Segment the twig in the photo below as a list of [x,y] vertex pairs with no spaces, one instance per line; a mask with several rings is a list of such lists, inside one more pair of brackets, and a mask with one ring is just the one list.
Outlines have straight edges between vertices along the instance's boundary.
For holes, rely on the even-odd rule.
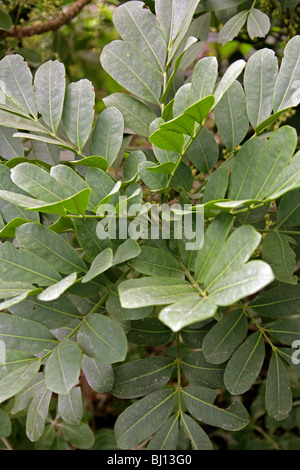
[[87,4],[91,3],[92,0],[77,0],[74,4],[59,16],[56,18],[44,23],[34,24],[29,26],[19,27],[14,27],[7,31],[3,30],[0,30],[0,37],[15,37],[19,38],[26,37],[30,37],[36,35],[40,35],[50,31],[56,31],[64,25],[68,24],[72,19],[76,17],[79,13]]

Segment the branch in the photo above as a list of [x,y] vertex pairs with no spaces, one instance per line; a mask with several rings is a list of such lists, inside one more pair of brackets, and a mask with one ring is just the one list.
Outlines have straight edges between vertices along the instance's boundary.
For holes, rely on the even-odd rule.
[[68,24],[72,19],[76,17],[79,13],[87,4],[91,3],[92,0],[77,0],[74,4],[58,17],[46,23],[42,23],[29,26],[21,27],[14,27],[7,31],[3,30],[0,30],[0,37],[14,37],[18,38],[29,37],[36,35],[40,35],[50,31],[56,31],[64,25]]

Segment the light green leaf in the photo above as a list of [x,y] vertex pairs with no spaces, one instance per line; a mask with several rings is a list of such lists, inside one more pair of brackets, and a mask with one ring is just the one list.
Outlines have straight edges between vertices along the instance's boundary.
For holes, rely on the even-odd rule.
[[273,106],[274,112],[296,106],[298,105],[300,100],[299,79],[298,79],[300,71],[300,37],[298,34],[288,41],[284,52],[284,56],[275,86],[273,98]]
[[205,57],[197,62],[194,68],[192,77],[191,96],[192,103],[197,102],[205,97],[213,94],[218,72],[218,65],[216,57]]
[[249,36],[252,40],[257,37],[265,37],[268,33],[270,29],[271,25],[270,20],[268,15],[256,8],[251,8],[248,18],[247,23],[247,28]]
[[189,325],[210,318],[212,318],[216,311],[217,307],[214,303],[210,302],[209,298],[200,297],[196,292],[187,298],[184,298],[162,309],[159,315],[160,320],[172,329],[172,331],[176,332]]
[[116,107],[111,107],[104,110],[100,115],[93,130],[92,137],[92,151],[94,155],[98,155],[105,158],[110,166],[114,163],[119,153],[123,141],[124,121],[122,114]]
[[17,157],[24,157],[24,151],[20,140],[13,137],[15,130],[2,126],[0,126],[0,154],[3,159],[8,160]]
[[244,84],[246,96],[247,112],[251,123],[255,129],[267,119],[268,119],[272,112],[272,100],[274,88],[278,72],[278,61],[274,53],[271,49],[264,48],[254,53],[248,61],[245,69],[244,80]]
[[90,134],[94,118],[94,109],[95,95],[93,87],[90,81],[83,79],[76,82],[72,83],[67,87],[62,118],[65,131],[71,142],[76,145],[80,152],[86,143]]
[[[50,144],[52,143],[41,142],[37,140],[32,140],[31,143],[32,150],[33,154],[36,159],[44,162],[52,166],[53,165],[58,165],[60,160],[60,148],[56,145]],[[17,141],[16,137],[14,140]]]
[[71,425],[79,425],[81,421],[83,413],[83,408],[81,392],[81,387],[74,387],[69,393],[65,395],[59,394],[58,397],[58,412],[61,417],[63,421]]
[[114,254],[113,259],[113,265],[121,264],[131,259],[135,258],[141,253],[141,249],[137,242],[135,240],[129,239],[128,239],[118,247]]
[[234,402],[229,408],[225,409],[220,408],[213,404],[215,400],[217,393],[216,391],[200,386],[189,386],[182,390],[183,399],[190,413],[197,419],[207,424],[230,431],[237,431],[242,429],[247,426],[250,420],[247,412],[243,405],[238,401]]
[[4,279],[0,279],[0,299],[4,299],[16,296],[27,293],[29,291],[31,291],[35,288],[31,285],[23,282],[15,281],[5,281]]
[[234,63],[230,65],[224,74],[224,75],[218,84],[216,89],[214,93],[215,98],[215,102],[214,106],[216,106],[222,97],[231,86],[243,70],[246,64],[246,62],[242,59],[235,61]]
[[232,395],[239,395],[244,393],[250,389],[260,372],[262,367],[265,356],[265,348],[263,338],[261,332],[257,331],[248,337],[246,341],[236,350],[226,367],[224,377],[224,382],[227,389]]
[[247,9],[246,11],[242,11],[233,16],[230,20],[227,21],[225,25],[221,28],[218,37],[218,42],[222,44],[223,47],[227,42],[228,42],[233,40],[238,34],[241,29],[244,25],[246,21],[249,12]]
[[51,301],[55,300],[61,296],[68,288],[74,284],[77,278],[77,274],[78,273],[74,272],[57,283],[50,286],[40,293],[37,298],[40,300],[45,301]]
[[281,234],[274,230],[266,235],[263,242],[263,248],[262,257],[271,267],[274,273],[276,279],[282,282],[297,285],[297,276],[293,276],[293,273],[296,267],[296,255],[290,245],[291,244],[295,244],[295,240],[289,236]]
[[86,355],[91,357],[102,363],[107,364],[124,361],[127,350],[127,343],[125,334],[122,328],[114,321],[102,315],[96,314],[92,314],[87,317],[80,328],[78,335],[78,344]]
[[272,356],[267,376],[265,401],[268,414],[276,421],[280,421],[287,418],[292,409],[293,403],[293,398],[289,378],[283,363],[275,351]]
[[183,412],[181,415],[181,426],[184,431],[186,435],[190,440],[192,445],[193,450],[214,450],[211,442],[207,435],[199,425],[190,417]]
[[155,276],[156,277],[146,277],[138,279],[132,279],[122,282],[119,286],[120,299],[122,307],[127,308],[136,308],[155,305],[165,305],[170,303],[174,303],[182,298],[186,298],[195,292],[195,291],[191,284],[181,279]]
[[46,124],[50,127],[53,133],[55,134],[58,128],[62,116],[64,101],[66,84],[65,83],[65,67],[60,61],[52,61],[50,60],[40,66],[36,71],[34,81],[35,94],[38,110]]
[[[10,127],[14,129],[18,129],[40,133],[46,132],[46,128],[38,121],[31,119],[28,115],[28,118],[21,115],[6,111],[7,110],[0,109],[0,125],[6,127]],[[27,139],[29,134],[26,134]]]
[[173,370],[174,362],[173,360],[165,357],[151,357],[133,361],[127,364],[122,364],[114,369],[115,381],[111,394],[120,398],[135,398],[147,395],[156,390],[163,388],[169,381]]
[[222,318],[220,322],[216,323],[209,331],[204,338],[202,347],[204,355],[207,361],[212,364],[221,364],[227,361],[231,356],[234,351],[244,340],[248,330],[248,326],[246,317],[244,311],[240,309],[238,309],[228,313]]
[[28,66],[24,61],[23,57],[17,54],[5,56],[0,62],[1,88],[4,94],[10,98],[14,103],[28,113],[35,117],[37,113],[32,83],[32,75]]
[[274,280],[274,275],[269,265],[259,260],[249,262],[240,268],[236,267],[234,271],[226,274],[218,281],[214,285],[209,291],[211,301],[215,302],[217,305],[224,306],[230,305],[239,300],[258,291],[270,283]]
[[215,108],[215,117],[217,126],[221,137],[226,146],[231,150],[243,140],[247,133],[249,125],[248,116],[247,117],[245,95],[242,87],[238,81],[234,81],[233,83],[223,96]]
[[49,390],[51,390],[56,393],[65,395],[69,393],[73,386],[77,383],[81,369],[82,353],[76,344],[71,339],[64,339],[54,350],[51,355],[47,360],[44,373],[45,382]]
[[122,449],[128,449],[137,445],[159,429],[170,416],[173,407],[175,391],[171,390],[160,390],[152,393],[127,408],[118,418],[115,425],[115,435],[118,446]]
[[88,282],[100,274],[104,272],[110,268],[113,264],[113,253],[111,249],[112,248],[107,248],[96,257],[92,263],[88,272],[84,277],[82,281],[83,283],[87,283]]
[[108,167],[108,163],[106,159],[102,157],[98,156],[88,156],[90,157],[83,158],[79,160],[70,161],[71,164],[89,167],[98,168],[104,171],[107,171]]
[[40,372],[33,377],[33,378],[20,392],[16,394],[13,409],[11,410],[11,414],[15,414],[23,410],[28,407],[32,399],[36,394],[36,393],[41,391],[44,387],[43,373]]
[[38,391],[32,400],[29,406],[26,422],[26,434],[30,441],[34,442],[40,439],[44,431],[45,425],[46,420],[48,415],[50,400],[53,393],[45,387],[40,391]]
[[58,271],[65,274],[86,271],[86,266],[82,259],[77,252],[64,238],[43,226],[35,223],[26,223],[16,229],[16,237],[20,244],[22,246],[32,253],[38,253],[39,257],[46,261]]
[[83,355],[82,366],[82,370],[89,384],[92,389],[99,393],[104,393],[109,392],[112,390],[115,378],[111,364],[104,364],[96,360],[85,355]]

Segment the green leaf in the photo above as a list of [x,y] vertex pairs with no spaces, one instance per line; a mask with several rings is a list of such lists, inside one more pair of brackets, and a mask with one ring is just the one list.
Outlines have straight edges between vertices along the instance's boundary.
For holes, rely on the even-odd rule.
[[122,364],[114,369],[115,381],[111,394],[119,398],[135,398],[147,395],[156,390],[163,388],[169,381],[173,370],[174,362],[173,360],[165,357],[151,357],[134,361],[127,364]]
[[10,98],[14,103],[28,113],[35,117],[37,113],[32,83],[32,75],[28,66],[24,61],[22,56],[16,54],[5,56],[0,62],[1,87],[4,94]]
[[263,338],[261,332],[258,331],[249,336],[245,342],[236,350],[226,367],[224,377],[224,382],[227,389],[232,395],[239,395],[244,393],[249,390],[259,374],[262,367],[265,355],[265,348]]
[[181,415],[181,426],[184,431],[186,435],[190,440],[192,445],[193,450],[214,450],[211,442],[207,435],[199,425],[190,417],[183,412]]
[[141,252],[141,248],[140,247],[136,241],[132,239],[128,239],[118,247],[114,254],[113,259],[113,265],[123,264],[127,261],[137,257]]
[[128,449],[137,445],[159,429],[170,416],[173,407],[175,391],[171,390],[160,390],[152,393],[127,408],[118,418],[115,425],[115,435],[118,446],[122,449]]
[[128,2],[118,7],[115,11],[113,17],[114,24],[119,33],[124,40],[138,50],[142,52],[145,57],[158,71],[163,72],[163,68],[166,58],[167,46],[154,16],[149,9],[145,9],[143,2],[133,1],[135,2]]
[[6,348],[11,349],[16,349],[26,351],[30,351],[33,355],[48,348],[52,348],[56,345],[57,341],[56,339],[49,329],[39,323],[26,319],[4,313],[0,313],[0,338],[5,344]]
[[209,173],[209,170],[214,166],[218,159],[219,153],[219,149],[217,144],[213,136],[209,130],[204,126],[199,133],[196,138],[193,142],[189,149],[187,154],[189,158],[193,164],[200,172]]
[[183,372],[189,383],[196,385],[200,385],[211,388],[219,388],[224,386],[223,379],[224,371],[226,366],[214,365],[207,362],[202,351],[193,351],[186,354],[182,357],[181,363]]
[[55,134],[58,128],[62,116],[64,101],[66,84],[65,83],[65,67],[60,61],[52,61],[50,60],[40,66],[36,71],[34,81],[35,94],[38,110],[46,124],[50,127],[53,133]]
[[45,387],[42,390],[36,393],[29,406],[26,422],[26,434],[30,441],[34,442],[40,439],[44,431],[46,419],[48,415],[50,400],[53,393]]
[[96,360],[85,355],[83,355],[82,366],[82,370],[85,376],[88,383],[92,389],[99,393],[104,393],[109,392],[112,390],[115,378],[113,370],[111,364],[104,364]]
[[195,66],[193,72],[192,76],[191,97],[192,102],[195,103],[209,95],[213,95],[213,93],[217,77],[218,71],[218,65],[216,57],[205,57],[198,61]]
[[36,255],[21,248],[17,249],[12,243],[5,242],[7,243],[0,244],[0,258],[1,262],[0,271],[0,278],[10,281],[18,279],[22,282],[31,283],[36,283],[40,285],[47,286],[59,281],[61,278],[57,271],[49,264]]
[[32,379],[38,372],[40,367],[40,360],[35,360],[19,368],[14,370],[4,377],[0,379],[0,403],[1,403],[12,397],[22,390]]
[[43,372],[38,372],[33,378],[20,392],[16,394],[13,409],[11,410],[11,414],[15,414],[23,410],[28,407],[33,397],[44,388]]
[[[8,437],[11,433],[12,429],[11,421],[8,415],[4,410],[0,409],[0,438],[4,438]],[[1,10],[0,12],[0,19],[1,17]],[[1,25],[1,21],[0,23]]]
[[248,61],[245,69],[244,80],[244,84],[246,96],[247,112],[251,123],[254,128],[255,129],[271,115],[273,106],[272,101],[275,84],[278,72],[278,61],[274,53],[271,49],[264,48],[254,53]]
[[156,167],[156,164],[150,161],[144,161],[139,164],[138,169],[140,177],[145,184],[152,190],[154,191],[158,191],[166,187],[167,183],[167,175],[164,173],[160,173],[150,172],[148,169],[151,167]]
[[92,156],[84,158],[80,160],[78,160],[70,161],[71,164],[89,167],[98,168],[104,171],[107,171],[108,167],[108,163],[106,159],[102,157],[98,156]]
[[[5,30],[9,30],[11,28],[12,24],[12,20],[10,16],[6,11],[1,8],[0,11],[0,28]],[[7,436],[2,436],[5,437]]]
[[90,81],[83,79],[71,84],[67,87],[62,118],[65,131],[71,142],[76,145],[80,152],[86,143],[90,134],[94,118],[94,109],[95,95],[93,87]]
[[265,401],[267,412],[275,421],[285,420],[288,416],[292,409],[293,404],[293,400],[291,388],[288,376],[284,365],[276,352],[274,352],[271,359],[267,376]]
[[217,86],[214,93],[215,99],[215,103],[214,105],[215,107],[226,92],[231,86],[243,70],[246,64],[246,62],[242,59],[240,59],[231,64],[226,71]]
[[32,285],[25,283],[17,281],[5,281],[4,279],[0,279],[0,299],[4,299],[16,296],[27,293],[28,291],[32,291],[34,288]]
[[89,258],[93,259],[102,251],[107,248],[107,240],[100,240],[96,233],[98,222],[93,219],[83,219],[76,218],[72,219],[73,223],[74,223],[76,235],[78,242],[85,253]]
[[[174,152],[162,149],[152,144],[152,148],[155,156],[159,163],[162,165],[165,163],[171,163],[175,164],[177,162],[178,158],[178,152]],[[151,124],[149,129],[149,133],[152,135],[154,132],[158,130],[160,125],[164,123],[164,120],[161,118],[156,118]]]
[[186,298],[195,292],[191,284],[181,279],[155,276],[157,277],[146,277],[139,279],[132,279],[124,281],[119,286],[120,299],[122,307],[127,308],[136,308],[154,305],[165,305],[170,303],[174,303],[182,298]]
[[104,47],[100,58],[102,66],[107,73],[118,82],[121,86],[141,99],[155,104],[159,104],[159,100],[161,93],[161,73],[153,67],[152,63],[144,57],[142,53],[130,44],[123,41],[117,40],[112,42]]
[[125,334],[122,328],[114,321],[102,315],[96,314],[92,314],[87,317],[80,328],[77,336],[78,344],[86,355],[91,357],[102,363],[106,364],[124,361],[127,351],[127,343]]
[[233,16],[220,30],[218,37],[218,42],[222,44],[223,47],[227,42],[231,41],[237,36],[239,32],[246,22],[249,11],[247,9],[246,11],[242,11]]
[[140,254],[133,259],[129,261],[129,265],[139,272],[145,274],[154,276],[159,275],[170,277],[174,277],[184,279],[184,274],[182,268],[174,256],[157,248],[149,246],[142,246]]
[[57,283],[50,286],[40,293],[37,298],[40,300],[49,302],[57,299],[70,287],[74,284],[77,278],[77,274],[78,273],[74,272]]
[[138,173],[138,168],[139,164],[146,161],[146,157],[144,153],[141,151],[137,150],[130,153],[126,159],[125,159],[123,167],[123,175],[124,179],[126,182],[130,182],[136,180]]
[[38,253],[39,257],[46,261],[58,271],[64,274],[86,271],[86,266],[82,259],[74,248],[65,240],[59,235],[41,225],[34,223],[26,223],[16,229],[16,237],[20,244],[29,251],[33,253]]
[[[14,129],[19,129],[27,131],[31,131],[39,133],[42,133],[46,131],[45,127],[38,121],[34,120],[29,117],[23,117],[23,115],[14,114],[14,113],[6,111],[7,110],[0,109],[0,125],[6,127],[10,127]],[[27,139],[30,134],[26,134]],[[38,136],[35,138],[43,138]],[[22,138],[22,136],[24,135],[20,134]],[[2,107],[5,105],[1,105]]]
[[8,309],[17,304],[18,304],[28,297],[30,295],[38,293],[42,290],[40,289],[32,288],[31,290],[19,295],[12,298],[6,300],[0,303],[0,311],[2,311]]
[[232,404],[229,408],[225,409],[220,408],[213,404],[218,393],[214,390],[200,386],[189,386],[182,390],[183,399],[188,409],[192,416],[207,424],[230,431],[237,431],[242,429],[248,425],[250,420],[247,412],[241,403],[237,401]]
[[252,40],[257,37],[265,37],[268,33],[270,29],[271,25],[268,15],[255,8],[251,8],[248,18],[247,23],[247,28],[249,36]]
[[231,150],[232,150],[243,140],[247,133],[249,124],[246,108],[245,94],[241,85],[238,81],[234,81],[230,87],[220,100],[214,110],[217,127],[221,137],[226,146]]
[[19,304],[9,308],[9,311],[15,315],[38,322],[50,329],[59,328],[72,324],[80,316],[80,312],[72,301],[67,296],[63,295],[57,299],[52,301],[45,301],[40,300],[35,296],[31,296]]
[[131,328],[127,335],[128,341],[138,345],[149,346],[157,346],[165,344],[171,339],[172,334],[171,330],[158,319],[156,318],[144,318],[144,319],[131,322]]
[[136,320],[144,318],[148,316],[152,312],[153,308],[149,307],[130,309],[123,308],[120,303],[118,291],[118,283],[116,283],[112,289],[106,303],[106,309],[109,314],[114,318],[119,321],[130,320]]
[[226,195],[229,181],[229,177],[232,164],[232,160],[229,160],[220,166],[213,172],[209,178],[204,190],[203,203],[205,204],[211,201],[216,201],[220,199],[224,199]]
[[298,79],[300,67],[300,54],[299,50],[300,40],[300,36],[298,35],[289,40],[284,51],[284,56],[275,86],[273,98],[273,106],[274,112],[296,106],[299,104],[299,90]]
[[107,173],[102,170],[98,168],[89,168],[86,174],[85,178],[88,185],[92,190],[91,194],[90,201],[95,209],[107,196],[111,192],[115,186],[114,182]]
[[300,319],[296,318],[297,319],[286,319],[278,320],[271,324],[266,327],[266,330],[275,338],[281,342],[288,345],[292,345],[294,341],[298,340],[300,337]]
[[208,290],[210,295],[210,299],[218,305],[223,306],[231,305],[235,302],[258,291],[270,283],[274,280],[274,275],[269,265],[259,260],[251,261],[241,267],[236,267],[234,271],[226,274],[214,284],[212,288]]
[[277,219],[277,227],[284,226],[295,226],[300,225],[300,204],[299,200],[300,196],[300,191],[299,189],[291,191],[284,195],[279,203]]
[[88,272],[84,277],[82,281],[84,283],[86,283],[93,279],[100,274],[106,271],[112,266],[113,266],[113,253],[111,249],[112,248],[107,248],[96,257],[92,263],[90,268]]
[[300,284],[294,285],[283,284],[279,287],[274,287],[261,293],[247,305],[261,316],[267,318],[279,318],[284,316],[297,315],[300,313]]
[[82,355],[80,350],[76,344],[70,339],[64,339],[54,350],[51,355],[47,360],[44,373],[45,382],[49,390],[51,390],[56,393],[65,395],[69,393],[73,386],[77,383],[81,368]]
[[173,415],[175,416],[170,417],[153,436],[148,446],[147,445],[147,450],[176,450],[178,442],[178,415]]
[[228,313],[222,318],[220,322],[216,323],[209,331],[204,338],[202,348],[204,355],[207,361],[212,364],[222,364],[227,361],[238,346],[242,343],[246,336],[248,329],[247,319],[242,309],[238,309]]
[[216,311],[217,307],[214,303],[210,302],[210,298],[201,297],[196,293],[191,295],[187,298],[183,298],[175,303],[164,308],[160,312],[159,316],[160,320],[168,326],[175,332],[179,331],[186,326],[201,321],[212,318]]
[[71,444],[79,449],[88,449],[92,447],[94,443],[95,438],[93,433],[90,427],[86,423],[82,423],[79,425],[71,425],[64,422],[61,427],[63,435],[66,441],[70,442]]
[[15,130],[13,130],[3,126],[0,126],[0,154],[3,159],[8,160],[17,157],[24,157],[24,151],[22,145],[21,140],[17,139],[13,137]]
[[[32,151],[35,158],[48,164],[52,166],[53,165],[58,165],[60,160],[60,148],[56,145],[50,144],[52,143],[41,142],[36,140],[32,140],[31,143]],[[16,137],[14,140],[17,141]]]
[[122,114],[116,107],[111,107],[104,110],[100,115],[93,130],[92,137],[92,151],[94,155],[98,155],[105,158],[108,162],[108,166],[112,165],[118,156],[123,141],[124,121]]
[[211,319],[208,320],[203,322],[203,324],[201,327],[195,328],[198,324],[190,326],[191,327],[186,327],[182,330],[181,331],[181,337],[184,344],[194,349],[197,349],[202,348],[203,341],[206,335],[209,331],[211,327],[216,323],[211,320]]
[[83,413],[83,408],[81,392],[81,387],[75,387],[66,395],[58,394],[58,412],[61,417],[65,423],[72,425],[79,425],[81,421]]
[[108,107],[112,106],[116,108],[122,113],[126,127],[127,127],[137,134],[147,137],[149,136],[149,127],[151,123],[156,117],[156,116],[152,110],[142,102],[133,97],[133,96],[122,93],[115,93],[103,99],[104,103]]
[[275,231],[272,231],[265,236],[263,243],[263,248],[262,257],[271,267],[274,273],[276,279],[282,282],[297,285],[297,276],[292,276],[296,266],[296,255],[290,245],[291,244],[295,244],[295,240],[287,235],[284,235]]

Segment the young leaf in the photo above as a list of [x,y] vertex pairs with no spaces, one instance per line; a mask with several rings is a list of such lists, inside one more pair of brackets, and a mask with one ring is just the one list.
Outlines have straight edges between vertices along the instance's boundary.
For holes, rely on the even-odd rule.
[[115,435],[118,446],[122,449],[128,449],[137,445],[159,429],[169,417],[172,411],[174,400],[174,390],[160,390],[152,393],[127,408],[118,418],[115,425]]
[[49,302],[57,299],[70,287],[74,284],[77,278],[77,274],[78,273],[74,272],[57,283],[52,285],[47,288],[36,297],[40,300]]

